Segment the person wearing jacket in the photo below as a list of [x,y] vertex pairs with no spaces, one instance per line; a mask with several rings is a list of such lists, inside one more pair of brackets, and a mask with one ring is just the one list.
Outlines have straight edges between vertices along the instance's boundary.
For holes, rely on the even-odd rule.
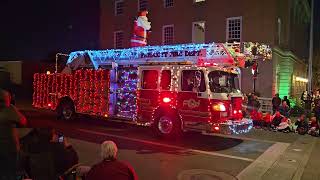
[[113,141],[106,141],[102,143],[101,148],[101,156],[103,160],[99,163],[93,166],[89,172],[88,173],[85,179],[88,180],[103,180],[107,179],[114,180],[137,180],[137,176],[135,172],[132,167],[128,164],[117,160],[117,155],[118,149],[116,145]]
[[0,89],[0,148],[0,169],[3,173],[0,173],[0,179],[12,180],[16,178],[17,174],[17,161],[19,150],[20,150],[19,141],[16,129],[17,126],[25,126],[27,123],[26,118],[20,113],[16,107],[10,104],[11,100],[10,95],[7,91]]
[[70,143],[64,137],[62,142],[58,142],[58,135],[54,129],[48,128],[40,128],[33,130],[26,136],[22,139],[22,148],[29,160],[26,164],[26,170],[30,177],[34,179],[38,179],[55,180],[66,171],[78,163],[78,155]]

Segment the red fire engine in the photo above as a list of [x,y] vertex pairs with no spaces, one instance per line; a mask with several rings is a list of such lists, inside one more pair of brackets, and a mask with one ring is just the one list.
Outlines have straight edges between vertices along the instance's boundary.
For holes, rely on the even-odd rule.
[[45,74],[35,73],[34,78],[34,84],[33,107],[56,110],[59,118],[67,120],[73,119],[76,114],[87,114],[132,122],[139,125],[151,126],[159,136],[172,136],[182,131],[197,131],[214,132],[228,134],[235,134],[248,132],[252,127],[252,119],[242,118],[242,95],[239,88],[239,68],[235,65],[242,56],[233,56],[224,44],[210,43],[212,44],[194,44],[159,46],[151,46],[123,49],[116,49],[96,51],[78,51],[70,53],[66,67],[61,73]]

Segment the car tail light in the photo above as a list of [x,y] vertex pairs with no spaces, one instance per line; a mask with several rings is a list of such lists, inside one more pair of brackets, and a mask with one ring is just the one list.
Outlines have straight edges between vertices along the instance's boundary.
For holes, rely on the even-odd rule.
[[223,112],[227,110],[226,109],[225,105],[221,104],[217,104],[213,105],[213,110],[215,111],[219,111]]
[[167,97],[164,97],[163,100],[164,103],[167,103],[171,102],[171,99]]

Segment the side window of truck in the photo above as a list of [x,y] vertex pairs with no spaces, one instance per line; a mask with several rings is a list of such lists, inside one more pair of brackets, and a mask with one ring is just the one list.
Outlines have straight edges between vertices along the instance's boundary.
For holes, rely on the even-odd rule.
[[157,89],[158,81],[158,71],[156,70],[143,70],[142,73],[142,89]]
[[206,90],[205,83],[204,75],[203,71],[199,70],[184,70],[182,71],[181,82],[181,87],[182,91],[202,92],[203,92]]
[[171,82],[171,71],[169,70],[163,70],[161,74],[161,81],[160,86],[162,90],[170,90]]

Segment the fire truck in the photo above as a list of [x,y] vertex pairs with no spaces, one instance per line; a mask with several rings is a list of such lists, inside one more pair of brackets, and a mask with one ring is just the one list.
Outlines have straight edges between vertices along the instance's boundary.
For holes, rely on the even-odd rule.
[[208,44],[188,44],[140,47],[124,49],[114,49],[94,51],[93,50],[77,51],[70,53],[65,69],[61,72],[51,73],[34,73],[34,83],[33,106],[37,108],[43,108],[55,110],[60,119],[69,120],[74,119],[77,114],[87,114],[101,117],[108,120],[119,120],[151,127],[156,135],[163,137],[170,137],[185,131],[193,131],[228,134],[248,133],[252,127],[252,119],[242,117],[242,101],[243,97],[239,87],[239,69],[237,65],[244,56],[240,55],[235,56],[225,44],[215,43]]

